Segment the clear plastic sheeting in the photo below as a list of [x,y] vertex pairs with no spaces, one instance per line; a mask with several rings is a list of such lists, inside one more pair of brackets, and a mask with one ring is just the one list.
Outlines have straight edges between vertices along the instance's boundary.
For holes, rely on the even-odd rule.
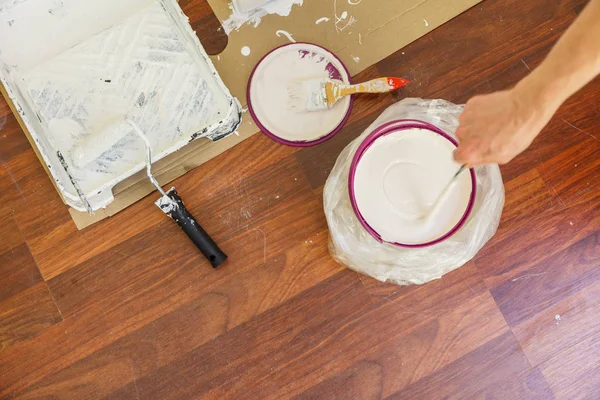
[[405,248],[379,242],[364,229],[353,210],[348,191],[348,176],[353,157],[361,142],[374,130],[385,123],[400,119],[409,119],[425,121],[438,127],[453,137],[458,126],[458,118],[464,107],[442,100],[426,100],[415,98],[409,98],[390,106],[363,134],[348,145],[339,156],[324,188],[324,208],[330,231],[330,252],[336,261],[356,271],[373,277],[383,282],[388,281],[401,285],[424,284],[460,267],[472,259],[497,231],[505,199],[502,179],[498,165],[488,165],[475,168],[477,180],[477,195],[474,208],[466,224],[455,234],[443,242],[425,248]]

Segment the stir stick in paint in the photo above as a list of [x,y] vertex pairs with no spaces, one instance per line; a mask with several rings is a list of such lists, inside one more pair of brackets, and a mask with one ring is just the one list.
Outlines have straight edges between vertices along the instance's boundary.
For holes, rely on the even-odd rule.
[[440,207],[444,202],[451,188],[457,180],[457,179],[464,170],[467,169],[466,165],[462,165],[456,173],[451,179],[443,190],[437,198],[430,209],[427,213],[420,217],[421,220],[430,220],[438,211]]

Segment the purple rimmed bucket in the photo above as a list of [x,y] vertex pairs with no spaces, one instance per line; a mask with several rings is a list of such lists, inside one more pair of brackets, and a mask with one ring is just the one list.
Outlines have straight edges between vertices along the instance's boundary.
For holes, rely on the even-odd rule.
[[465,224],[473,209],[476,197],[477,187],[476,175],[474,169],[470,168],[471,184],[472,188],[468,203],[464,213],[461,218],[452,229],[437,239],[425,243],[413,244],[408,244],[384,241],[379,233],[374,230],[363,217],[358,207],[355,192],[355,178],[358,165],[364,154],[377,139],[386,135],[405,130],[417,128],[431,131],[439,135],[450,142],[457,148],[459,143],[456,140],[436,126],[424,121],[407,119],[398,119],[382,125],[369,134],[359,146],[354,156],[350,167],[349,180],[349,193],[351,204],[356,215],[363,227],[380,243],[388,243],[396,246],[408,248],[421,248],[431,246],[441,242],[449,238],[457,232]]
[[[320,144],[330,139],[342,129],[350,117],[353,106],[354,99],[351,97],[349,102],[348,109],[340,122],[333,130],[314,140],[300,141],[293,141],[281,138],[267,128],[262,124],[253,107],[251,96],[251,90],[253,79],[257,70],[265,59],[274,52],[283,48],[290,46],[297,46],[308,45],[317,47],[330,55],[339,62],[348,78],[348,83],[352,84],[350,74],[347,68],[340,58],[336,56],[333,52],[323,47],[313,43],[303,42],[290,43],[277,47],[270,51],[262,57],[253,69],[250,75],[248,82],[246,95],[247,95],[248,110],[252,118],[262,132],[276,142],[286,145],[296,147],[308,147]],[[331,69],[329,69],[330,75],[332,79],[344,80],[341,71],[330,63]]]

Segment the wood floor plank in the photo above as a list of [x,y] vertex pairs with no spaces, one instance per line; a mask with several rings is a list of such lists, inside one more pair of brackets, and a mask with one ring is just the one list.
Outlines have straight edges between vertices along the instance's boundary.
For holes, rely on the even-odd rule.
[[600,333],[586,339],[572,347],[562,352],[556,354],[554,358],[541,365],[540,368],[555,394],[557,399],[562,400],[592,399],[596,398],[600,390]]
[[[600,123],[592,132],[598,132],[598,138],[594,137],[592,133],[581,132],[591,136],[577,145],[569,146],[564,152],[540,165],[537,170],[561,203],[566,207],[581,205],[580,209],[593,206],[600,203],[600,167]],[[564,119],[565,124],[577,131],[582,130]]]
[[600,333],[597,317],[600,312],[600,282],[595,282],[569,296],[565,296],[562,300],[538,313],[534,316],[526,319],[512,328],[514,334],[531,364],[537,366],[591,336]]
[[4,163],[9,161],[16,156],[32,148],[31,147],[27,139],[23,134],[21,129],[15,117],[11,114],[10,109],[3,98],[0,98],[0,151],[0,159]]
[[509,325],[513,326],[558,303],[565,298],[600,280],[600,269],[596,267],[600,264],[600,233],[596,233],[572,245],[560,252],[529,268],[526,275],[506,281],[490,290]]
[[[200,281],[194,284],[193,290],[199,294],[184,305],[161,317],[57,373],[51,374],[23,392],[23,396],[39,396],[46,394],[62,397],[88,398],[109,396],[115,398],[123,396],[114,393],[127,392],[138,384],[133,382],[141,376],[153,374],[159,368],[180,358],[188,352],[211,340],[257,315],[278,305],[340,271],[340,267],[327,260],[326,246],[311,246],[308,252],[304,244],[260,268],[233,276],[229,280],[206,289]],[[104,369],[110,364],[131,365],[134,371],[118,368],[108,373]],[[130,383],[133,387],[121,389]]]
[[0,303],[12,296],[16,295],[38,283],[42,282],[42,278],[36,265],[26,244],[22,243],[0,255]]
[[215,291],[186,304],[175,311],[155,320],[145,327],[119,340],[88,357],[54,374],[30,387],[25,392],[19,393],[14,397],[35,398],[53,397],[58,398],[102,398],[136,380],[137,375],[153,371],[159,366],[184,354],[186,349],[192,349],[226,331],[228,320],[228,297]]
[[[26,240],[41,236],[52,237],[65,228],[72,232],[76,231],[75,226],[70,218],[67,209],[47,174],[31,147],[27,144],[28,148],[11,158],[3,165],[13,180],[14,190],[8,193],[8,197],[14,217]],[[30,248],[35,257],[34,247]],[[17,135],[24,136],[20,130]]]
[[[295,304],[296,298],[273,311],[265,313],[192,352],[183,359],[158,371],[152,377],[170,375],[167,371],[178,371],[180,382],[158,382],[149,376],[138,380],[137,385],[143,395],[156,397],[171,396],[187,397],[186,393],[201,394],[208,398],[260,398],[268,394],[275,398],[287,398],[310,387],[328,371],[353,360],[358,361],[372,346],[400,337],[436,317],[456,311],[457,317],[467,310],[460,307],[468,298],[481,307],[481,296],[461,280],[435,293],[415,293],[412,297],[394,301],[381,300],[378,307],[371,311],[354,316],[353,321],[335,320],[328,317],[330,305],[325,301],[317,300],[314,307],[321,307],[320,312],[313,315],[313,305],[306,309]],[[285,340],[293,340],[292,344],[272,348],[264,339],[249,333],[259,328],[273,330],[275,335],[282,329],[287,329]],[[232,346],[232,341],[243,354],[227,352],[232,360],[228,363],[220,358],[215,360],[210,354]],[[299,318],[310,318],[312,320],[290,325],[285,318],[288,308]],[[484,307],[479,312],[500,316],[497,310]],[[371,298],[361,289],[361,307]],[[302,334],[295,332],[292,326],[302,326],[309,330]],[[171,393],[174,387],[183,385],[180,392]],[[497,323],[505,323],[493,317],[490,327]],[[339,300],[338,303],[354,302],[355,292],[352,300]],[[377,320],[378,330],[369,329]],[[306,299],[310,294],[304,293],[298,300]],[[318,322],[324,315],[328,322]],[[313,323],[319,324],[320,328],[312,329]],[[453,351],[449,349],[447,357],[452,357]],[[422,296],[427,296],[429,301],[422,301]],[[328,333],[332,328],[336,334]],[[263,354],[258,359],[254,355]],[[241,370],[247,372],[239,376]]]
[[[502,397],[492,397],[493,393],[501,392],[506,389],[505,382],[515,383],[514,379],[521,373],[528,377],[529,365],[518,344],[509,332],[481,346],[481,347],[435,373],[414,383],[403,390],[395,393],[387,398],[392,399],[486,399],[492,398],[505,399],[518,399],[522,398],[543,400],[552,399],[552,394],[549,390],[548,385],[539,378],[534,381],[519,379],[515,388],[511,393],[504,393]],[[527,397],[520,397],[518,393],[527,393]],[[525,385],[530,382],[531,388]]]
[[[23,243],[24,243],[24,238],[16,222],[13,217],[10,207],[6,207],[4,210],[0,210],[0,254],[1,254],[7,251],[12,251],[16,247]],[[0,262],[0,276],[2,273],[2,265]]]
[[[2,96],[0,99],[0,118],[4,119],[13,114],[12,113],[12,112],[6,101]],[[6,121],[2,121],[2,127],[0,127],[0,131],[3,128]]]
[[[330,262],[325,265],[311,261],[311,257],[326,258],[324,243],[316,253],[309,252],[309,259],[303,257],[318,238],[324,236],[325,227],[319,214],[316,200],[299,197],[292,203],[282,202],[280,216],[261,221],[230,240],[239,246],[237,252],[230,253],[231,260],[219,270],[214,271],[209,267],[198,262],[200,256],[183,258],[179,254],[177,266],[172,264],[172,259],[162,260],[160,255],[154,254],[154,260],[145,258],[145,253],[141,253],[135,261],[141,264],[148,263],[152,272],[142,274],[141,281],[131,282],[109,298],[72,316],[64,321],[61,329],[46,332],[37,340],[28,342],[6,354],[6,364],[0,363],[0,394],[20,391],[52,373],[76,362],[176,309],[222,285],[218,292],[232,294],[231,319],[227,327],[232,327],[252,317],[254,312],[258,312],[303,290],[310,284],[340,269],[335,263]],[[274,234],[289,225],[288,212],[294,212],[297,225],[290,227],[301,236]],[[53,346],[53,352],[26,363],[22,355],[35,353],[49,345]],[[264,237],[252,229],[262,230],[267,238],[276,237],[265,252]],[[298,212],[299,204],[308,204],[311,200],[314,208],[307,207],[304,214]],[[234,291],[248,284],[248,298]],[[288,246],[293,247],[290,254],[280,253]],[[275,282],[279,282],[278,288],[268,289]],[[259,267],[266,268],[259,273],[255,270]],[[266,267],[261,263],[266,259],[269,263]],[[65,335],[74,339],[64,341]]]
[[511,233],[511,226],[525,222],[530,219],[532,215],[539,214],[553,210],[559,211],[565,208],[564,204],[556,198],[556,196],[546,184],[536,169],[532,169],[505,183],[505,205],[501,221],[502,226],[495,239],[503,238]]
[[250,389],[250,382],[254,385],[264,382],[273,389],[277,388],[277,384],[269,381],[270,376],[276,372],[276,367],[284,360],[292,360],[331,340],[331,336],[370,307],[370,301],[355,274],[343,271],[315,286],[301,296],[295,298],[281,306],[262,314],[242,327],[231,330],[217,339],[198,348],[179,360],[160,369],[154,374],[138,379],[136,383],[141,398],[186,398],[192,394],[209,398],[225,398],[214,391],[223,392],[219,388],[223,385],[240,390],[242,398],[255,398],[246,390]]
[[382,387],[381,382],[383,378],[383,366],[374,361],[367,360],[357,362],[347,369],[338,374],[320,382],[319,384],[295,397],[296,400],[319,400],[323,399],[338,400],[354,399],[373,400],[381,399]]
[[600,204],[593,208],[582,210],[578,207],[568,208],[556,211],[532,213],[529,219],[506,228],[511,230],[505,236],[491,241],[475,258],[475,262],[489,287],[500,285],[504,282],[527,274],[529,269],[580,241],[597,232],[600,225]]
[[[345,390],[336,386],[343,376],[347,376],[349,371],[344,369],[346,365],[351,364],[350,371],[356,367],[368,366],[370,371],[374,371],[373,367],[377,365],[377,376],[370,382],[363,382],[364,386],[354,391],[349,386],[345,392],[345,398],[363,398],[361,393],[363,389],[370,393],[378,393],[384,398],[431,374],[508,331],[508,327],[495,305],[489,292],[465,301],[458,308],[419,326],[415,330],[404,335],[396,335],[391,332],[382,335],[380,344],[373,349],[360,353],[358,361],[352,365],[347,357],[340,357],[335,369],[330,363],[319,371],[328,373],[342,368],[342,373],[335,374],[314,388],[308,389],[309,397],[329,398],[327,394],[331,389],[334,393]],[[294,389],[301,388],[302,384],[311,386],[320,381],[315,375],[300,378],[290,386]],[[285,390],[281,390],[272,394],[271,398],[289,398],[287,386]],[[347,348],[345,352],[352,352],[353,348]]]
[[44,282],[40,282],[0,303],[0,353],[2,354],[10,347],[34,337],[62,320],[60,313],[55,304]]
[[507,400],[511,399],[518,400],[526,399],[551,400],[555,399],[553,391],[542,373],[537,367],[530,370],[526,370],[502,381],[498,384],[486,387],[474,396],[473,399],[498,400]]

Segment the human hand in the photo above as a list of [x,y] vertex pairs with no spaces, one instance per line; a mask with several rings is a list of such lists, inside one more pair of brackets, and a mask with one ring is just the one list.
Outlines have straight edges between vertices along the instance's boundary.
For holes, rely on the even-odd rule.
[[459,142],[459,146],[454,155],[456,161],[470,166],[493,163],[506,164],[528,147],[550,119],[554,111],[548,112],[536,101],[536,97],[518,88],[474,97],[467,102],[464,111],[459,118],[459,126],[456,132]]

